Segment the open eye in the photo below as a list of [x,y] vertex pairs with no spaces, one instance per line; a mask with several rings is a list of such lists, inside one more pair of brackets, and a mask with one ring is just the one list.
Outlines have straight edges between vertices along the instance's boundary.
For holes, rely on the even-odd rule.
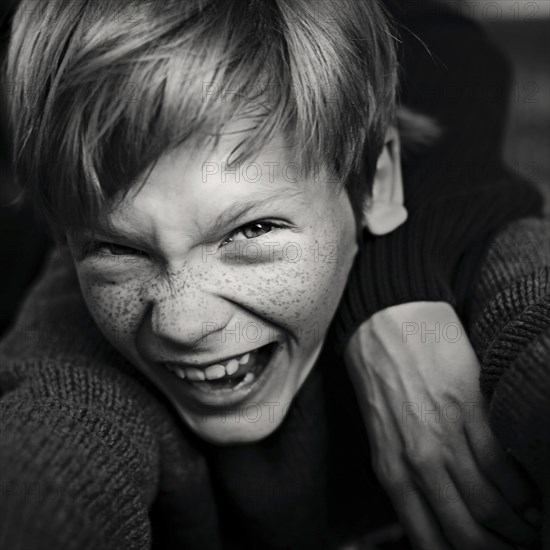
[[243,226],[231,233],[222,244],[226,244],[232,242],[254,239],[260,237],[265,234],[271,232],[273,229],[285,227],[283,225],[267,221],[258,221]]

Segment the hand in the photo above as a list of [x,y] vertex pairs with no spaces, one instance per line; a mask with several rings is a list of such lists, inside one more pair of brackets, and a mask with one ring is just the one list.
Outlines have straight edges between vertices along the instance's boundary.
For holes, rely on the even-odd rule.
[[460,322],[451,306],[441,302],[418,302],[392,307],[377,313],[362,325],[353,336],[345,352],[346,365],[356,393],[370,441],[374,471],[388,494],[414,546],[421,550],[465,549],[509,549],[516,546],[531,547],[538,542],[538,531],[524,519],[526,512],[533,513],[534,491],[522,471],[502,449],[489,428],[479,387],[479,363]]

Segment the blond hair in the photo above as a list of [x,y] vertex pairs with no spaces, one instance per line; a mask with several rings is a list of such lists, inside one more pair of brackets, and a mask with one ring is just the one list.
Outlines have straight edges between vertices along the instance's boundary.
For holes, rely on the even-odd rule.
[[[44,1],[44,13],[30,12],[23,1],[14,18],[6,74],[14,89],[8,99],[15,148],[14,164],[17,177],[53,223],[65,228],[92,225],[106,202],[128,191],[163,154],[183,144],[200,148],[216,140],[225,125],[236,118],[249,118],[252,127],[234,154],[234,163],[252,157],[280,130],[288,140],[308,173],[320,164],[327,167],[341,181],[358,188],[348,190],[359,195],[368,190],[388,125],[394,120],[397,79],[397,63],[391,28],[380,5],[374,0],[341,0],[334,2],[307,0],[165,0]],[[361,168],[367,180],[358,182],[348,176]]]

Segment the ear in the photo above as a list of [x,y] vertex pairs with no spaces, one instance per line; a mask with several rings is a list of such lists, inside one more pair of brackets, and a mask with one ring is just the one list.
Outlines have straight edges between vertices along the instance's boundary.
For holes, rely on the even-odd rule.
[[367,197],[363,206],[363,224],[373,235],[384,235],[394,230],[405,222],[408,215],[404,205],[404,196],[400,152],[400,144],[398,131],[392,126],[386,133],[385,144],[383,150],[378,159],[373,184],[372,195]]

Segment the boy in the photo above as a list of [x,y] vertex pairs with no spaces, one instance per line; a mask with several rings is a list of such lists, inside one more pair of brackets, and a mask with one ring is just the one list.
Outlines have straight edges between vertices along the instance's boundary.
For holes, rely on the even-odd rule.
[[[61,60],[58,47],[46,39],[41,44],[48,68],[57,67],[56,77],[34,74],[38,104],[22,111],[18,137],[22,157],[19,169],[25,181],[36,180],[35,191],[69,240],[85,302],[105,337],[166,397],[191,431],[198,436],[201,502],[192,503],[193,489],[188,480],[181,508],[216,522],[209,497],[202,494],[209,485],[203,457],[210,463],[218,505],[226,500],[251,515],[247,533],[227,515],[219,520],[229,539],[271,540],[272,547],[327,544],[318,522],[327,514],[322,497],[325,477],[337,492],[337,480],[323,457],[339,446],[327,445],[323,431],[310,424],[300,425],[300,399],[320,408],[317,421],[325,415],[319,400],[321,368],[327,380],[334,375],[327,346],[323,349],[355,255],[362,223],[375,235],[390,232],[404,222],[397,136],[391,129],[395,84],[393,52],[375,5],[370,12],[351,3],[336,16],[339,24],[328,29],[307,4],[266,8],[210,5],[195,14],[191,5],[147,5],[133,30],[134,45],[119,19],[105,30],[91,22],[85,3],[55,6],[54,20],[73,29]],[[288,535],[276,531],[277,522],[267,523],[253,490],[238,495],[245,463],[252,478],[277,480],[277,471],[288,457],[295,457],[309,436],[311,445],[304,446],[319,477],[310,474],[290,501],[302,504]],[[251,452],[281,453],[280,460],[241,460],[241,449],[221,453],[223,463],[215,465],[219,453],[209,445],[260,442]],[[344,57],[342,47],[354,26],[371,39],[370,58]],[[228,416],[255,403],[286,407],[285,414],[263,415],[253,422],[228,422]],[[372,183],[372,194],[358,184],[342,189],[366,145],[367,164],[363,180]],[[233,152],[246,152],[247,176],[240,180],[229,180]],[[68,157],[52,165],[45,138],[55,129],[62,142],[55,148]],[[345,507],[331,528],[344,539],[353,531]],[[246,38],[231,34],[229,25],[245,18],[257,24]],[[21,67],[31,66],[30,50],[16,39],[13,56]],[[134,105],[127,98],[128,82],[149,82]],[[270,79],[257,95],[249,93],[251,73]],[[287,50],[268,51],[284,28]],[[270,501],[269,514],[288,520],[288,505],[277,510]],[[294,76],[304,97],[287,97]],[[111,379],[112,389],[103,388],[100,400],[116,392],[121,383]],[[336,410],[327,415],[327,424],[344,426]],[[113,472],[125,476],[119,469],[121,455],[108,461]],[[148,409],[155,408],[136,387],[136,397]],[[227,91],[238,88],[246,101],[227,97]],[[356,82],[356,74],[368,74],[369,86]],[[33,113],[40,112],[40,126],[28,125]],[[87,537],[95,522],[81,518]],[[186,524],[183,535],[191,541],[194,529]],[[217,529],[213,524],[209,543],[216,544]],[[262,172],[251,181],[249,166]],[[336,127],[347,131],[335,137],[329,130]],[[82,44],[97,48],[95,59]],[[96,80],[99,65],[107,81]],[[285,471],[283,487],[293,487]],[[143,525],[132,534],[146,537]],[[173,479],[160,482],[169,491]],[[193,463],[190,449],[184,467]],[[281,21],[281,29],[272,24],[271,18]],[[255,337],[241,331],[254,328]],[[313,27],[318,34],[305,39]],[[96,351],[87,350],[88,362]]]

